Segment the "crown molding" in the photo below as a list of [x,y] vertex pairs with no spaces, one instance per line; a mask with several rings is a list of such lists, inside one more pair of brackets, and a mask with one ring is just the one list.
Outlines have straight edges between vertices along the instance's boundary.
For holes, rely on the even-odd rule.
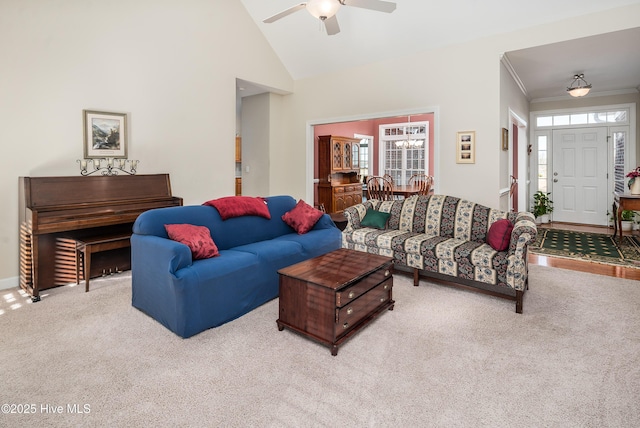
[[501,62],[505,67],[527,100],[531,101],[526,88],[524,84],[519,77],[516,72],[508,58],[507,54],[503,53],[501,56]]

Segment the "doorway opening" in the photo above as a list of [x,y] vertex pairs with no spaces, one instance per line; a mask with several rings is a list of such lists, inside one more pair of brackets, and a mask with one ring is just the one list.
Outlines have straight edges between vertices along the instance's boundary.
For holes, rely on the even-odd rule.
[[531,157],[532,193],[539,190],[550,194],[554,208],[552,215],[553,220],[572,223],[605,226],[609,224],[610,210],[613,200],[613,192],[623,192],[627,190],[625,174],[636,167],[636,145],[635,104],[592,107],[581,109],[546,111],[532,113],[534,156]]
[[411,122],[419,119],[429,121],[429,149],[427,172],[434,177],[436,189],[438,181],[438,167],[435,161],[439,152],[438,117],[438,109],[433,107],[416,110],[379,113],[374,113],[353,117],[311,121],[307,123],[307,196],[308,200],[318,201],[318,185],[319,181],[318,172],[319,160],[317,143],[319,135],[328,135],[355,138],[367,137],[368,164],[367,169],[368,176],[380,174],[380,162],[381,156],[380,152],[379,127],[384,124],[405,123],[409,122],[408,116],[411,116]]

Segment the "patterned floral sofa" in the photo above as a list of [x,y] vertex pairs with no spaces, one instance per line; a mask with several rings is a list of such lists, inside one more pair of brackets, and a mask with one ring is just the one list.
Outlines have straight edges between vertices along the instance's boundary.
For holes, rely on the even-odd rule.
[[[442,195],[414,196],[403,200],[383,201],[372,200],[347,208],[344,212],[348,223],[342,235],[342,247],[392,257],[399,270],[413,270],[414,285],[418,286],[419,274],[480,289],[487,293],[516,301],[516,313],[522,313],[523,295],[528,286],[527,247],[535,240],[537,233],[533,215],[527,212],[513,213],[496,210],[451,196]],[[507,219],[514,225],[506,251],[497,251],[486,242],[492,224],[501,219]],[[369,209],[390,214],[384,229],[364,227],[361,223]],[[507,246],[508,230],[504,237]]]

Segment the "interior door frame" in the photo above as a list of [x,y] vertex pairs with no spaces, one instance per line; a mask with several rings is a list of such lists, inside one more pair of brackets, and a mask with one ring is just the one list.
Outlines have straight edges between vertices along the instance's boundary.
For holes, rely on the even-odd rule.
[[[530,175],[528,157],[528,126],[527,122],[512,110],[509,108],[509,148],[508,152],[509,166],[509,176],[514,176],[514,171],[517,169],[517,177],[518,181],[517,188],[518,196],[517,203],[519,211],[528,211],[528,191],[530,188]],[[509,197],[509,210],[514,209],[511,197]],[[518,133],[515,137],[512,130],[517,127]],[[517,167],[518,168],[514,168],[514,158],[517,159]],[[517,141],[517,147],[514,146],[514,141]]]

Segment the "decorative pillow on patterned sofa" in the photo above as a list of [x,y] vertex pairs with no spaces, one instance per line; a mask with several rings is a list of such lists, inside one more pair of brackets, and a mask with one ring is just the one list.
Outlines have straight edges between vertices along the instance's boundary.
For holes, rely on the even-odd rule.
[[300,199],[294,208],[282,215],[282,220],[299,234],[304,234],[311,230],[324,214],[323,212],[307,204],[304,200]]
[[190,249],[192,253],[193,259],[204,259],[214,257],[219,255],[218,249],[212,238],[208,227],[188,224],[166,224],[165,228],[170,239],[187,245]]
[[504,251],[508,249],[512,232],[514,227],[512,223],[507,219],[500,219],[493,223],[490,227],[489,231],[487,235],[487,242],[491,247],[497,251]]
[[379,229],[385,229],[391,213],[387,213],[371,209],[367,209],[366,215],[361,222],[361,226],[374,228]]
[[235,217],[244,216],[260,216],[269,219],[271,218],[267,203],[265,199],[260,197],[236,196],[229,196],[208,201],[202,204],[215,207],[223,220]]

